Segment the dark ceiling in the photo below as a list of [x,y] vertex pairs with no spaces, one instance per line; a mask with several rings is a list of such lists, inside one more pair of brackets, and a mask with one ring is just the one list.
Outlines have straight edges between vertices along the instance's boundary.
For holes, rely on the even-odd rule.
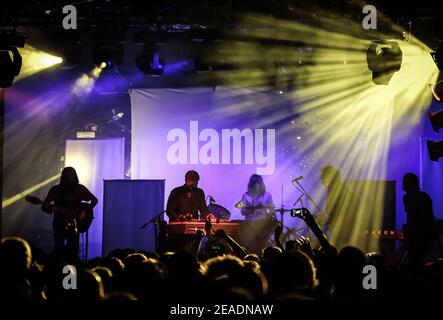
[[15,0],[2,5],[2,10],[0,24],[4,26],[11,25],[48,25],[59,24],[63,17],[62,11],[63,5],[72,4],[77,8],[80,25],[106,24],[106,23],[131,25],[176,24],[198,24],[210,26],[226,26],[233,22],[235,15],[250,12],[265,14],[288,19],[297,15],[297,9],[303,9],[315,12],[320,9],[326,10],[333,14],[351,15],[361,13],[361,8],[366,4],[373,4],[380,10],[395,20],[410,19],[417,21],[429,20],[442,21],[443,5],[442,1],[417,0],[413,1],[385,0],[364,1],[360,0],[241,0],[161,0],[155,1],[143,0],[86,0],[82,1],[50,0],[33,1],[29,0]]
[[[256,27],[239,25],[238,18],[247,13],[255,13],[285,19],[299,21],[306,18],[311,23],[315,23],[317,13],[321,11],[332,17],[343,16],[354,19],[363,19],[362,7],[367,4],[373,4],[380,11],[402,27],[410,23],[412,33],[424,42],[434,49],[443,38],[443,1],[416,0],[412,1],[386,0],[365,1],[357,0],[246,0],[239,1],[231,0],[160,0],[156,1],[126,0],[95,0],[73,1],[42,0],[38,1],[24,0],[14,0],[2,5],[0,16],[0,28],[21,27],[21,31],[31,28],[63,32],[61,27],[64,16],[62,9],[64,5],[72,4],[77,8],[79,32],[83,32],[92,28],[105,28],[106,32],[101,32],[111,36],[124,32],[124,28],[129,26],[143,28],[148,32],[160,32],[203,33],[208,37],[213,37],[220,33],[241,28]],[[301,11],[308,14],[299,15]],[[66,41],[64,33],[61,37]]]

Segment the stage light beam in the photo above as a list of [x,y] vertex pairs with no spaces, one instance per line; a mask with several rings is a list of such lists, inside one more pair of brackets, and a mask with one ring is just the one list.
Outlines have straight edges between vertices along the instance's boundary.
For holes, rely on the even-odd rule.
[[[394,70],[387,85],[381,86],[372,83],[372,73],[368,70],[367,51],[371,42],[359,22],[347,18],[335,19],[319,12],[315,24],[302,23],[303,19],[291,21],[256,15],[248,15],[242,18],[245,25],[260,25],[261,28],[248,32],[248,41],[230,40],[222,42],[214,53],[215,63],[237,66],[232,70],[220,70],[216,72],[217,81],[238,86],[271,86],[276,76],[274,61],[284,61],[285,69],[286,98],[293,101],[293,113],[300,125],[296,136],[303,136],[303,144],[298,144],[295,153],[315,159],[302,172],[304,176],[319,177],[320,166],[331,165],[338,168],[344,181],[349,181],[350,190],[359,190],[358,195],[364,199],[352,213],[352,223],[345,223],[349,217],[349,205],[331,197],[332,205],[339,206],[338,214],[331,218],[330,240],[339,247],[346,245],[354,245],[366,251],[376,250],[377,240],[367,241],[364,237],[364,230],[380,228],[383,220],[384,188],[382,184],[377,188],[360,186],[353,180],[388,180],[388,163],[390,146],[406,139],[418,127],[430,104],[432,97],[428,84],[436,81],[438,70],[430,54],[431,49],[412,35],[408,41],[395,39],[396,45],[388,62],[381,62],[382,67]],[[325,199],[324,185],[314,183],[312,192],[315,199]],[[268,119],[269,123],[284,121],[288,114],[281,109]],[[269,108],[267,101],[254,101],[256,109]],[[280,134],[289,135],[295,130],[292,125],[281,130]],[[350,233],[350,242],[344,243],[340,238],[343,233]],[[232,111],[241,114],[245,109],[238,104]],[[394,41],[381,34],[373,35],[385,41]],[[304,56],[299,54],[304,48],[313,48]],[[392,22],[392,30],[400,30],[399,26]],[[372,206],[370,216],[367,207],[369,202]],[[223,56],[216,56],[216,52],[223,52]],[[289,168],[294,164],[288,163]]]
[[3,209],[24,198],[28,195],[43,187],[56,180],[60,178],[60,174],[57,174],[41,182],[34,186],[27,189],[22,192],[15,195],[7,199],[3,200],[2,205]]
[[21,71],[19,75],[16,79],[16,81],[31,76],[35,74],[51,67],[55,65],[63,63],[63,59],[40,50],[27,44],[24,48],[18,48],[20,54],[21,54],[23,62]]
[[92,90],[96,81],[104,69],[104,68],[101,67],[102,63],[100,66],[97,66],[93,68],[89,74],[84,74],[79,77],[72,86],[71,89],[71,94],[78,97],[84,96],[90,93]]

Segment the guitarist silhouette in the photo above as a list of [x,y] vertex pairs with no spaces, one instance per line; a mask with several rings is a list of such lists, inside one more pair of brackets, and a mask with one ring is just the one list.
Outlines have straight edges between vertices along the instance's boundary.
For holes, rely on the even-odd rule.
[[[55,249],[59,250],[64,248],[71,253],[77,255],[79,248],[79,232],[85,232],[79,228],[79,223],[92,218],[92,210],[98,202],[97,198],[84,186],[80,184],[75,168],[67,167],[62,170],[60,183],[54,186],[49,190],[48,194],[42,203],[42,210],[49,214],[53,214],[53,234]],[[91,215],[90,217],[85,217],[86,214]]]
[[433,210],[433,205],[432,200],[427,193],[420,190],[418,176],[412,173],[406,173],[403,177],[403,189],[405,192],[403,199],[404,207],[406,214],[406,223],[403,227],[404,241],[400,249],[408,253],[409,263],[414,266],[422,266],[425,261],[426,255],[438,237],[438,229]]

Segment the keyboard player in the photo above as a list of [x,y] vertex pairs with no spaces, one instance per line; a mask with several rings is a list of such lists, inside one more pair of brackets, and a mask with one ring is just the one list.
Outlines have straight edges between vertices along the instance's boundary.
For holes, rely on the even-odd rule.
[[172,190],[169,196],[167,203],[166,213],[168,216],[170,221],[184,221],[194,219],[205,219],[208,215],[208,208],[206,204],[204,191],[200,188],[198,188],[198,184],[200,177],[196,171],[190,170],[185,175],[185,184]]

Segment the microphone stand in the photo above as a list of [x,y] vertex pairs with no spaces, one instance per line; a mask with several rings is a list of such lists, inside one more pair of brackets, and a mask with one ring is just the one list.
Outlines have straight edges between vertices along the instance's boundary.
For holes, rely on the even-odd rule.
[[307,200],[311,201],[311,202],[318,211],[322,216],[326,216],[325,215],[323,211],[318,204],[305,189],[301,184],[300,181],[295,181],[295,182],[298,186],[302,192],[303,192],[307,199]]
[[303,187],[299,181],[295,181],[295,182],[302,191],[307,198],[322,215],[323,213],[323,212],[319,205],[317,203],[311,196]]
[[154,222],[154,226],[155,244],[155,250],[157,253],[158,249],[158,229],[159,217],[167,211],[165,210],[163,210],[141,226],[140,229],[144,229],[145,228],[149,225]]
[[280,213],[280,222],[281,226],[283,229],[285,228],[284,223],[284,213],[287,212],[291,212],[291,209],[284,209],[283,201],[284,195],[284,185],[282,184],[281,201],[281,206],[280,208],[275,210],[276,212]]

